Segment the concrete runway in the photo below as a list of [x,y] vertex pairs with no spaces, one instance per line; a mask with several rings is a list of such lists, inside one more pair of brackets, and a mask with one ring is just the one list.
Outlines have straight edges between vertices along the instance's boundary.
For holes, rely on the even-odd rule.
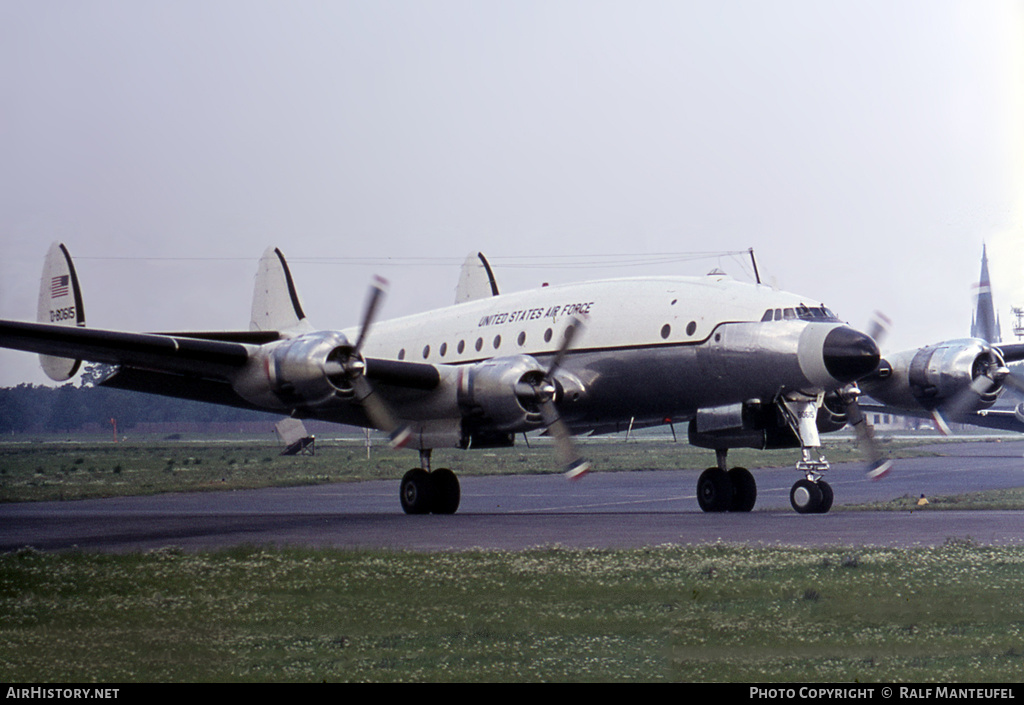
[[835,507],[826,515],[798,515],[789,507],[789,489],[799,476],[792,467],[753,469],[758,485],[757,507],[749,514],[703,514],[695,499],[696,471],[594,472],[573,483],[556,476],[463,477],[460,512],[450,516],[405,516],[399,505],[397,480],[272,489],[0,505],[0,552],[31,546],[41,550],[140,551],[172,546],[194,551],[241,545],[291,545],[431,551],[479,548],[513,550],[542,546],[621,548],[723,541],[759,545],[840,546],[924,546],[941,544],[950,539],[971,539],[983,544],[1024,543],[1024,512],[980,511],[837,512],[842,505],[909,496],[938,496],[981,490],[1024,486],[1024,440],[936,445],[941,457],[898,460],[891,476],[876,482],[867,481],[861,464],[835,465],[827,478],[835,491]]

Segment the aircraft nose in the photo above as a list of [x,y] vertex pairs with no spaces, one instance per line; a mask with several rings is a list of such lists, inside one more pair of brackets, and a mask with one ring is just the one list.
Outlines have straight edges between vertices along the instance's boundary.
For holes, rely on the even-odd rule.
[[870,336],[848,327],[844,326],[833,329],[826,337],[822,349],[823,362],[830,375],[835,379],[843,383],[855,381],[869,374],[875,370],[880,360],[880,352],[878,346]]

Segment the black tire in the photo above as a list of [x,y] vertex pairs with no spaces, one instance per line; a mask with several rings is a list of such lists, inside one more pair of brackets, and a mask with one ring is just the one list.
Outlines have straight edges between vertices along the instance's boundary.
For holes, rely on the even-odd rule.
[[806,479],[803,479],[796,482],[791,489],[790,496],[792,508],[801,514],[817,513],[822,503],[822,492],[816,483]]
[[407,514],[425,514],[430,512],[433,504],[433,489],[428,472],[421,468],[415,468],[405,474],[400,484],[400,497],[403,510]]
[[718,467],[709,468],[700,475],[697,485],[697,496],[700,507],[704,512],[721,512],[728,511],[732,505],[734,492],[733,485],[727,473]]
[[439,468],[429,474],[433,499],[432,513],[439,514],[454,514],[458,508],[461,496],[459,480],[454,472],[447,468]]
[[727,472],[733,487],[733,497],[729,512],[750,512],[756,503],[757,495],[756,481],[750,471],[741,467],[734,467]]
[[830,485],[825,480],[819,480],[817,484],[822,494],[822,502],[818,509],[818,513],[827,513],[830,509],[833,503],[834,497],[834,492]]

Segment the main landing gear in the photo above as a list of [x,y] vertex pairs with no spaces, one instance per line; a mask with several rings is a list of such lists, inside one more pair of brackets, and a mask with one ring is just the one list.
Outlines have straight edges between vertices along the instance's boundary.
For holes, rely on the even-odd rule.
[[728,470],[726,459],[728,449],[717,449],[716,454],[719,466],[709,468],[700,475],[697,486],[697,498],[701,509],[706,512],[748,512],[752,510],[756,502],[757,493],[756,482],[749,470],[738,466]]
[[403,510],[408,514],[453,514],[457,511],[461,497],[460,485],[457,477],[452,470],[443,467],[430,472],[430,450],[420,450],[421,467],[410,470],[403,477],[400,488],[400,497]]

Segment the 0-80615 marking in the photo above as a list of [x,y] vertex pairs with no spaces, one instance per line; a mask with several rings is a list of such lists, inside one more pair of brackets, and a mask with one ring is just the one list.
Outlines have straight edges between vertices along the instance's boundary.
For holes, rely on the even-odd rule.
[[54,310],[50,310],[50,322],[53,323],[68,320],[75,319],[76,315],[75,306],[63,308]]

